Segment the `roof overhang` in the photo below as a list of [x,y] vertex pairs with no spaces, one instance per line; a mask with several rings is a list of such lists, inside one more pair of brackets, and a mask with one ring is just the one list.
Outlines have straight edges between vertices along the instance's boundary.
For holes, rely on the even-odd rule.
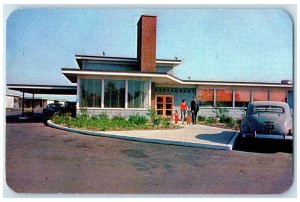
[[14,90],[26,93],[39,94],[43,94],[62,95],[76,95],[77,89],[77,87],[75,86],[65,86],[47,85],[33,85],[15,84],[7,84],[8,89],[13,90]]
[[271,83],[247,82],[232,82],[206,81],[202,81],[182,80],[172,75],[166,73],[150,72],[127,72],[105,71],[92,70],[70,69],[62,69],[62,73],[73,83],[77,83],[77,78],[78,76],[82,77],[87,76],[93,76],[105,78],[105,77],[116,78],[122,78],[120,79],[129,78],[127,79],[133,78],[137,79],[137,78],[149,80],[156,83],[161,84],[185,85],[189,86],[191,85],[220,86],[233,86],[256,87],[268,87],[287,88],[291,88],[294,86],[291,84]]
[[[82,68],[82,65],[83,61],[94,62],[110,64],[117,64],[132,65],[137,66],[138,64],[138,59],[136,58],[118,57],[99,56],[97,56],[79,55],[75,55],[75,58],[80,68]],[[181,60],[175,59],[177,60],[158,59],[156,59],[156,65],[169,66],[174,67],[180,64],[181,64]]]

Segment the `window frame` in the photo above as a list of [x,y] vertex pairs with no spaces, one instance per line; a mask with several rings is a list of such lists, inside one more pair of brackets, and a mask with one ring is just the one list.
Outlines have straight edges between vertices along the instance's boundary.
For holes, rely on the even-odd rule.
[[[147,80],[128,79],[124,79],[104,78],[95,78],[79,77],[78,80],[79,81],[78,90],[77,97],[78,95],[78,104],[79,108],[84,108],[93,110],[94,109],[109,109],[116,110],[114,109],[127,110],[147,110],[151,103],[151,81]],[[118,81],[123,81],[125,82],[124,89],[125,87],[124,103],[125,103],[124,107],[105,107],[105,85],[107,80]],[[82,90],[81,86],[83,82],[82,81],[84,80],[100,80],[101,88],[101,96],[100,105],[99,107],[89,106],[82,106]],[[129,87],[128,82],[130,81],[135,81],[146,82],[143,84],[147,84],[147,88],[144,93],[145,95],[144,102],[145,100],[146,98],[146,104],[144,103],[144,106],[140,108],[130,108],[128,105],[129,102],[128,97]]]

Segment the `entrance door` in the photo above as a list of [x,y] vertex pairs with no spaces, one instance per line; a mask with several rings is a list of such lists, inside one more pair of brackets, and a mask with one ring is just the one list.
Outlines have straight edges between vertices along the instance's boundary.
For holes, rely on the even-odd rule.
[[156,96],[156,107],[157,113],[158,115],[162,115],[164,117],[168,117],[172,116],[173,111],[174,97],[169,95],[160,95]]

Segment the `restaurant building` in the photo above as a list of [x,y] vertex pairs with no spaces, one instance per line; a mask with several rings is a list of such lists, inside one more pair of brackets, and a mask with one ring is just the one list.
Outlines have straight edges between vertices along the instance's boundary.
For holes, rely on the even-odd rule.
[[156,59],[156,28],[157,16],[152,16],[142,15],[138,22],[137,31],[137,58],[82,55],[76,55],[75,58],[78,64],[79,69],[62,68],[62,73],[73,83],[77,83],[77,114],[80,114],[82,108],[86,109],[89,114],[94,115],[99,114],[104,112],[110,115],[120,115],[125,116],[138,113],[143,115],[147,113],[148,108],[152,107],[156,109],[158,113],[163,116],[172,116],[175,110],[179,110],[179,106],[182,99],[186,99],[189,106],[194,95],[200,103],[200,114],[211,115],[215,107],[219,106],[228,108],[231,115],[237,118],[243,114],[243,110],[250,101],[265,101],[269,100],[287,102],[292,106],[293,104],[293,88],[292,84],[288,82],[270,83],[261,82],[207,81],[185,80],[178,78],[173,75],[173,69],[182,63],[180,59]]

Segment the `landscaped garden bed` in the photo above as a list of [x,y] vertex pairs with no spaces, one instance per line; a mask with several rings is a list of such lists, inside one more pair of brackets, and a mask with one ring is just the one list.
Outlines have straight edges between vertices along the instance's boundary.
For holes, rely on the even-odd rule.
[[216,127],[230,129],[235,130],[239,130],[239,121],[235,119],[228,114],[228,110],[226,108],[216,107],[218,108],[214,109],[215,116],[208,116],[198,115],[198,121],[197,123],[199,124]]
[[128,117],[117,116],[109,117],[107,114],[103,113],[99,115],[90,116],[85,113],[83,113],[74,118],[68,113],[60,115],[54,115],[51,119],[54,123],[60,125],[72,128],[82,129],[96,131],[122,130],[136,130],[149,129],[147,130],[156,129],[178,129],[182,127],[171,123],[171,119],[162,117],[158,115],[155,110],[149,108],[148,112],[148,116],[145,116],[137,114],[132,115]]

